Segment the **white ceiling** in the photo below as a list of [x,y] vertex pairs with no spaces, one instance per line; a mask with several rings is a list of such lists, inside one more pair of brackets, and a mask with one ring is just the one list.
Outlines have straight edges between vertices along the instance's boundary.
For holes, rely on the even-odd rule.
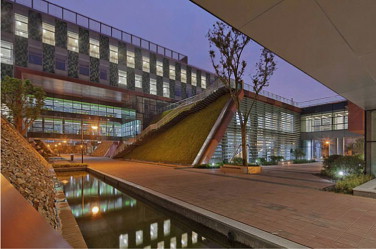
[[191,0],[214,15],[243,32],[257,42],[339,94],[366,110],[376,109],[376,0],[235,0]]

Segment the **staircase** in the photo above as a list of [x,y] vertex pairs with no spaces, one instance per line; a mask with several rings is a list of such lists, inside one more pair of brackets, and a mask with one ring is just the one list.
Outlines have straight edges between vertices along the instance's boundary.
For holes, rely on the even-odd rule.
[[45,158],[51,157],[52,156],[56,156],[56,152],[55,154],[43,141],[36,139],[30,141],[29,142],[36,151]]
[[161,119],[157,122],[149,126],[145,129],[137,136],[131,141],[128,141],[120,145],[117,150],[114,154],[114,158],[121,158],[136,147],[140,145],[144,142],[146,138],[154,134],[170,127],[176,124],[191,114],[199,111],[218,99],[220,97],[229,91],[224,87],[220,87],[222,88],[211,89],[207,92],[202,92],[199,96],[194,96],[194,98],[187,99],[174,109],[173,109]]
[[103,157],[105,156],[112,145],[113,143],[113,141],[102,141],[92,153],[91,155],[94,156]]

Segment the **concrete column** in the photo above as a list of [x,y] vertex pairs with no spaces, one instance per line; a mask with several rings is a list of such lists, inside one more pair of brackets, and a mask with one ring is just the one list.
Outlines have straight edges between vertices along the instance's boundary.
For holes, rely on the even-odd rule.
[[336,151],[338,155],[343,155],[344,153],[344,139],[342,138],[336,138],[337,147],[337,151]]

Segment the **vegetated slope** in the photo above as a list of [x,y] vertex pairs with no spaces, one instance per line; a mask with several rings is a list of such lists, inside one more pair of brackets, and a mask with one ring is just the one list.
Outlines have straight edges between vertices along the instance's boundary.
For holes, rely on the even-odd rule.
[[137,147],[127,154],[124,158],[148,161],[185,164],[191,164],[194,160],[223,108],[229,99],[229,95],[226,94],[207,106],[201,110],[188,116],[175,125],[152,136],[147,138],[145,142]]
[[109,150],[113,143],[113,141],[102,141],[98,146],[93,152],[91,155],[93,156],[104,157],[108,150]]
[[53,228],[58,229],[60,228],[60,222],[56,215],[55,203],[54,202],[55,198],[53,178],[54,174],[52,168],[44,158],[22,137],[20,133],[15,130],[7,121],[2,118],[1,123],[1,172],[22,195],[25,199],[29,201],[33,206],[46,220]]

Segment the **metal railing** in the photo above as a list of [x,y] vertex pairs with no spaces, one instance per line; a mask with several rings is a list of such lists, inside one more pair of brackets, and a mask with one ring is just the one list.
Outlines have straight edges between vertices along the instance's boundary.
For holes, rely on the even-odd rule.
[[95,20],[91,18],[86,16],[70,10],[58,5],[44,0],[6,0],[8,1],[23,5],[33,9],[53,16],[66,21],[76,24],[80,26],[114,38],[128,43],[161,55],[180,61],[181,60],[186,60],[187,56],[139,37],[126,32],[119,29]]
[[297,104],[296,106],[300,108],[303,108],[313,106],[321,105],[326,104],[340,102],[345,101],[347,100],[343,97],[339,95],[336,95],[332,96],[306,101],[295,103]]

